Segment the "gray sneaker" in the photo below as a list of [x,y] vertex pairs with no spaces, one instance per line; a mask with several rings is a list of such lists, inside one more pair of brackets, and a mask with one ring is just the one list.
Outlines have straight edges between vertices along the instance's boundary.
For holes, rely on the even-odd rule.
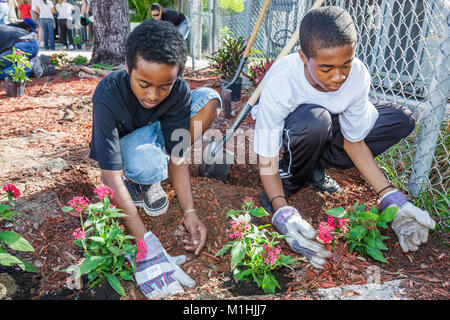
[[165,213],[168,209],[169,201],[168,203],[168,198],[166,193],[159,182],[150,185],[147,191],[143,193],[143,208],[146,213],[151,216],[158,216]]
[[322,171],[320,170],[315,170],[313,173],[309,186],[314,190],[321,192],[327,192],[331,194],[335,192],[337,193],[341,193],[341,189],[338,183],[333,179]]

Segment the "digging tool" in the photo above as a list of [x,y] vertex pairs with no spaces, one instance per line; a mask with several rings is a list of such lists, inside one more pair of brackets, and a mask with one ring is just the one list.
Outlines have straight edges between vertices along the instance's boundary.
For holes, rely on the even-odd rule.
[[256,22],[251,35],[249,39],[245,50],[243,56],[233,77],[231,81],[225,86],[221,92],[222,103],[224,110],[225,118],[229,119],[231,115],[231,96],[232,90],[230,89],[232,85],[236,82],[240,75],[247,61],[252,47],[256,38],[259,29],[267,10],[271,0],[265,0],[260,12],[258,19]]
[[[223,151],[225,144],[234,133],[258,100],[263,86],[264,78],[263,78],[247,102],[245,106],[238,115],[231,127],[221,141],[212,140],[205,148],[204,153],[203,151],[204,157],[202,164],[198,168],[198,172],[199,176],[216,178],[224,182],[227,180],[231,166],[227,161],[223,161],[226,156],[224,157]],[[273,65],[283,57],[289,54],[299,39],[300,29],[300,23],[297,28],[285,46],[279,54],[272,65]],[[316,9],[321,6],[324,0],[316,0],[310,10]],[[234,161],[234,154],[225,148],[225,153],[229,155],[233,155],[233,163]],[[222,151],[222,155],[218,153]]]

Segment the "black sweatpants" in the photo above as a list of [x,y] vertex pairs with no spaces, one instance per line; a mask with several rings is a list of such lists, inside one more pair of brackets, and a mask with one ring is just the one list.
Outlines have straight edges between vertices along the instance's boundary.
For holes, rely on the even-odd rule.
[[69,38],[69,42],[72,46],[73,45],[73,41],[72,30],[68,28],[67,23],[68,23],[68,19],[58,19],[58,24],[60,31],[60,42],[62,45],[67,47],[67,37]]
[[[322,106],[311,104],[305,104],[300,106],[286,118],[283,134],[283,152],[279,168],[280,175],[285,188],[293,193],[308,183],[315,169],[323,169],[332,167],[344,169],[352,168],[354,164],[343,149],[343,137],[338,119],[338,114],[331,114]],[[415,126],[415,120],[409,108],[388,103],[375,104],[379,114],[378,118],[374,126],[364,140],[370,150],[375,157],[383,152],[411,133]]]

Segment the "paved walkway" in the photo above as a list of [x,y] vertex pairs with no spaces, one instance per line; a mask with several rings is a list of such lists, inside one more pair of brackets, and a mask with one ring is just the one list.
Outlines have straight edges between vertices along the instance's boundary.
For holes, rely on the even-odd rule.
[[[83,49],[79,50],[62,50],[62,45],[59,50],[58,46],[55,48],[58,50],[48,50],[41,48],[40,47],[39,55],[43,54],[49,56],[57,52],[65,52],[68,56],[69,58],[73,58],[79,55],[81,55],[89,59],[90,60],[92,56],[92,51],[87,50]],[[201,69],[209,67],[210,63],[210,60],[195,59],[194,64],[195,70]],[[192,59],[189,55],[187,58],[186,65],[187,68],[192,68]]]

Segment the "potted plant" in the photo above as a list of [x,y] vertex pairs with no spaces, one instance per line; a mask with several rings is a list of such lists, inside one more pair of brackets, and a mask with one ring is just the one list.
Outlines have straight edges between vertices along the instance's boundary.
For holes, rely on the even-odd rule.
[[5,71],[10,75],[5,79],[6,93],[7,97],[18,97],[24,94],[25,81],[31,81],[26,72],[32,68],[26,56],[31,54],[20,51],[13,47],[13,52],[3,57],[6,60],[10,62],[13,70]]
[[[212,67],[218,71],[220,75],[221,91],[233,79],[244,53],[246,47],[245,40],[241,37],[235,38],[225,29],[221,47],[215,53],[213,57],[211,57],[212,61]],[[241,97],[242,79],[240,76],[230,88],[232,91],[231,97],[232,101],[239,101]]]
[[73,42],[77,49],[81,49],[81,38],[80,36],[76,36],[74,37],[73,38]]

